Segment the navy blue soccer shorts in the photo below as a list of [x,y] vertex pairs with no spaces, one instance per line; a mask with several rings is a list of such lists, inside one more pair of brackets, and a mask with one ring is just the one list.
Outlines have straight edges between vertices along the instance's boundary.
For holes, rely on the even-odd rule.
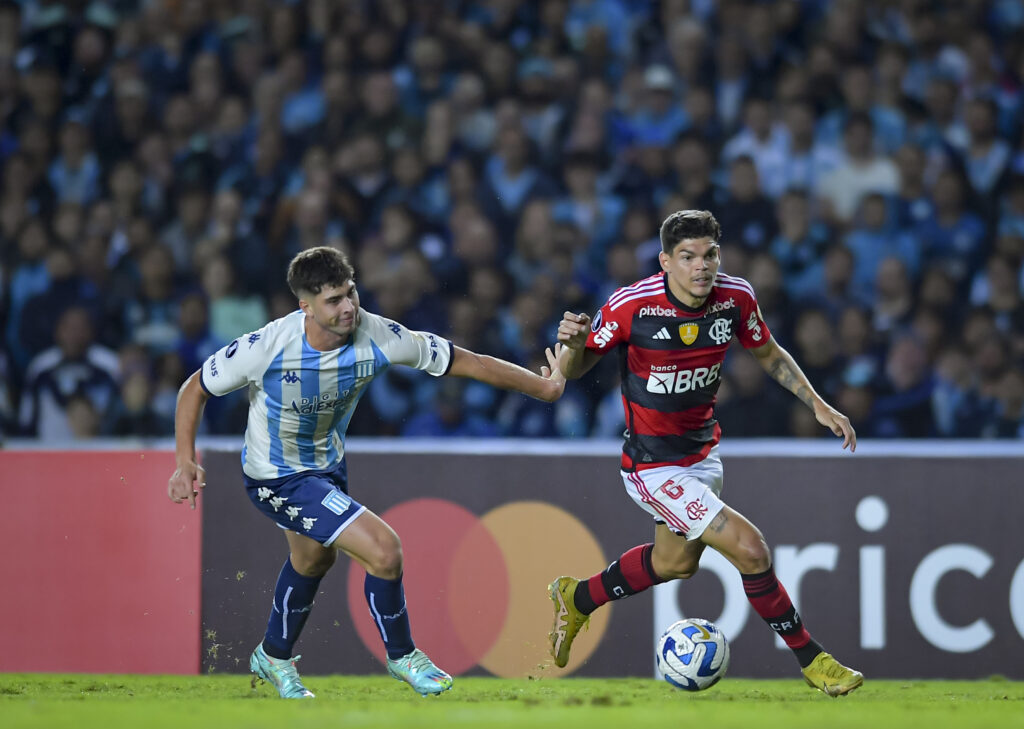
[[256,507],[281,527],[309,537],[325,546],[330,546],[346,528],[364,511],[365,507],[347,495],[347,468],[344,458],[333,471],[306,471],[276,479],[262,480],[253,479],[243,473],[247,494]]

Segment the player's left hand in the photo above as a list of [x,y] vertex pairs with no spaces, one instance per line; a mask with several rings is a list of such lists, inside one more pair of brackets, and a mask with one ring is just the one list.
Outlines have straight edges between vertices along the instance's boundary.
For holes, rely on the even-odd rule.
[[563,347],[562,343],[558,343],[552,348],[546,348],[545,355],[549,365],[541,367],[541,375],[552,383],[553,386],[550,398],[544,397],[545,402],[554,402],[563,394],[566,383],[566,379],[559,368],[558,359]]
[[836,435],[843,438],[843,449],[849,448],[854,453],[856,449],[856,433],[848,417],[838,411],[826,403],[822,402],[815,406],[814,411],[816,419],[820,424],[829,429]]

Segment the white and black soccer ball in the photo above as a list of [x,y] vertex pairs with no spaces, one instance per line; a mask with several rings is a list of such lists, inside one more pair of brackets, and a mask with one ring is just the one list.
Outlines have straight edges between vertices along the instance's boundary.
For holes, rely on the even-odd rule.
[[697,618],[687,618],[679,621],[670,626],[657,641],[656,654],[657,668],[667,682],[675,687],[690,691],[699,691],[711,687],[725,675],[730,662],[730,649],[726,638],[719,628],[709,621]]

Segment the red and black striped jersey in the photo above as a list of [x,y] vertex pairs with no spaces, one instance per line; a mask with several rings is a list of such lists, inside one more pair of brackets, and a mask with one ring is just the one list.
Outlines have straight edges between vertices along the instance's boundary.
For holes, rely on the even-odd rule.
[[616,349],[620,356],[621,389],[627,427],[621,466],[627,472],[668,465],[690,465],[704,459],[720,438],[721,430],[714,416],[714,407],[721,378],[721,369],[730,341],[736,336],[745,348],[757,348],[769,342],[771,334],[761,315],[752,286],[744,279],[719,273],[710,295],[699,310],[686,306],[669,291],[664,272],[617,290],[594,316],[586,349],[602,355]]

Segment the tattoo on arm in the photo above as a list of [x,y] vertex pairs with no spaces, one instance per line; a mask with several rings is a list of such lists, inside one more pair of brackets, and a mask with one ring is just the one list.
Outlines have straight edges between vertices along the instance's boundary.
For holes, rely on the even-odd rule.
[[725,526],[728,520],[728,518],[724,510],[721,510],[708,527],[716,533],[721,533]]
[[813,407],[813,400],[810,388],[801,382],[790,362],[783,358],[778,358],[770,366],[769,374],[784,387],[791,392],[809,407]]

